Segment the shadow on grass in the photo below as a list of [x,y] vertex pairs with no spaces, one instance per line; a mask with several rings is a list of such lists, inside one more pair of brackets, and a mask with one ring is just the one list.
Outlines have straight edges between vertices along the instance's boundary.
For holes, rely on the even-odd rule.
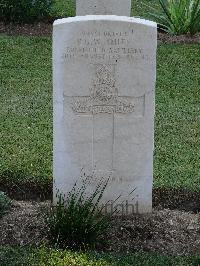
[[153,190],[153,206],[156,207],[160,206],[163,208],[176,209],[191,212],[197,213],[200,212],[200,191],[194,191],[182,188],[178,189],[168,188],[157,188]]
[[[45,180],[41,177],[33,177],[31,182],[29,177],[27,178],[28,174],[22,171],[5,171],[0,177],[0,191],[4,191],[7,195],[13,199],[18,200],[40,200],[40,201],[52,199],[52,191],[53,185],[52,181]],[[200,191],[194,191],[183,188],[176,189],[170,188],[155,188],[153,191],[153,206],[157,207],[190,211],[196,213],[200,212]]]
[[34,176],[31,181],[29,174],[23,171],[18,170],[14,170],[12,171],[5,171],[1,174],[0,179],[0,191],[2,191],[6,193],[10,198],[17,200],[47,200],[52,198],[52,191],[53,185],[51,181],[45,180],[42,177],[38,176]]

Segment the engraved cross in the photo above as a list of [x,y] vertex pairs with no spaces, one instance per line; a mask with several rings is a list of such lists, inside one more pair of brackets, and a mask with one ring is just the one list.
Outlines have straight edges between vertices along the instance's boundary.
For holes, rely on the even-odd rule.
[[95,64],[95,77],[92,83],[89,96],[77,96],[71,97],[71,107],[74,113],[78,115],[84,114],[93,116],[93,141],[92,139],[93,147],[93,170],[98,172],[104,169],[104,171],[111,172],[114,170],[113,156],[114,148],[115,126],[115,116],[118,114],[124,114],[135,113],[143,116],[144,108],[145,95],[140,97],[118,96],[118,90],[116,85],[115,74],[115,64]]

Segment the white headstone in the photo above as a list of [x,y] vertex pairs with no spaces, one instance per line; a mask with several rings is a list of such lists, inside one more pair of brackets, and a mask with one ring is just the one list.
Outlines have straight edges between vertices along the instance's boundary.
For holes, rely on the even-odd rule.
[[54,199],[55,200],[56,189],[63,193],[70,191],[75,182],[83,173],[92,177],[94,187],[101,179],[111,177],[103,198],[104,203],[111,202],[110,208],[121,208],[125,214],[134,212],[145,213],[152,211],[153,150],[154,146],[154,102],[155,92],[157,31],[156,23],[136,18],[109,16],[86,16],[82,17],[67,18],[55,21],[53,32],[54,106]]
[[113,15],[126,16],[130,16],[131,6],[131,0],[76,0],[76,12],[77,16],[92,15]]

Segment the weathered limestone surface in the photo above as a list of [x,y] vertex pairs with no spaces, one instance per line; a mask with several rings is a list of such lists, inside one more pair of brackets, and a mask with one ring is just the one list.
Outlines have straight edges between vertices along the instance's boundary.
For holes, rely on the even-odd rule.
[[131,4],[131,0],[76,0],[76,12],[77,16],[92,15],[113,15],[126,16],[130,16]]
[[54,202],[56,189],[64,193],[70,190],[77,179],[84,173],[90,176],[94,187],[102,178],[111,178],[104,195],[103,202],[112,201],[118,198],[114,205],[122,204],[123,212],[129,213],[134,212],[144,213],[152,211],[152,190],[154,135],[154,107],[156,68],[156,56],[157,34],[156,24],[145,20],[133,18],[112,16],[93,16],[88,16],[63,19],[55,21],[53,32],[53,70],[54,92]]

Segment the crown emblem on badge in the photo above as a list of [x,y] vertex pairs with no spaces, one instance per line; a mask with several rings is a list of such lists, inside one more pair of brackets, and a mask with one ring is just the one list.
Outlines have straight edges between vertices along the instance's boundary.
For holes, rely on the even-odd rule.
[[111,70],[105,65],[98,65],[96,71],[96,77],[93,82],[93,86],[91,92],[91,96],[95,102],[96,101],[99,102],[103,104],[107,104],[109,103],[116,98],[118,92],[116,87],[115,84],[116,83],[112,73],[111,74]]

